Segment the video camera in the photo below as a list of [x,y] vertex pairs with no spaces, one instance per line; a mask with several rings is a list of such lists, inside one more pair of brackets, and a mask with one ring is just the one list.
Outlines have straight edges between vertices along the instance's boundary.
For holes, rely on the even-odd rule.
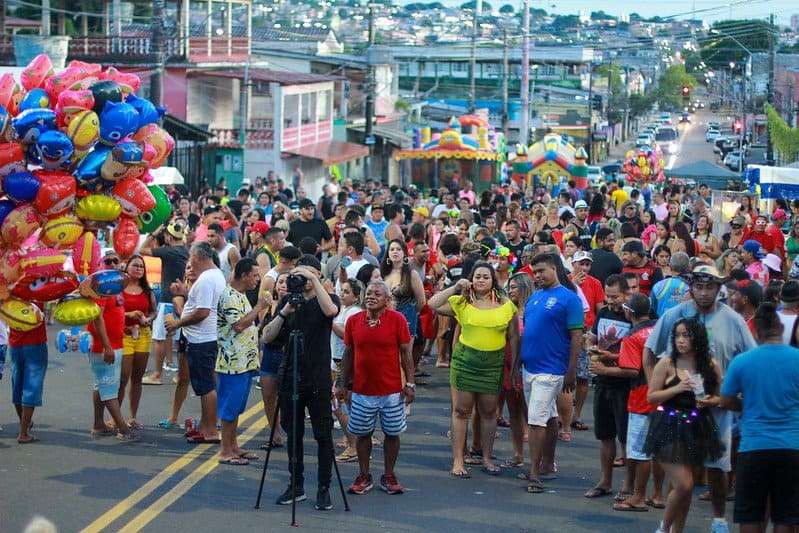
[[305,302],[304,292],[305,294],[306,278],[297,274],[290,274],[286,280],[288,295],[288,303],[296,308]]

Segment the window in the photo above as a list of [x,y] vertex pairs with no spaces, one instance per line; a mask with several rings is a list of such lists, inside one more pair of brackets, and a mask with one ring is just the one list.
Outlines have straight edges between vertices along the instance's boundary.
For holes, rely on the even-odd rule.
[[284,128],[295,128],[299,126],[299,95],[288,95],[284,97]]
[[314,121],[315,117],[316,102],[315,93],[305,93],[301,95],[301,124],[304,125],[308,124]]
[[325,91],[319,91],[317,94],[316,118],[317,122],[330,120],[332,115],[332,91],[327,90]]

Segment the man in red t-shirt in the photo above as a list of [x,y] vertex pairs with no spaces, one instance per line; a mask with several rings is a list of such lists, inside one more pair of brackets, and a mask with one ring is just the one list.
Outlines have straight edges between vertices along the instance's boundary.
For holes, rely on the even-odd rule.
[[[48,363],[46,321],[30,331],[22,332],[11,328],[8,341],[8,350],[10,358],[10,369],[12,385],[12,400],[20,421],[20,428],[17,440],[19,444],[26,444],[39,440],[29,432],[32,424],[32,418],[35,408],[42,405],[43,385]],[[41,309],[43,305],[33,302]]]
[[[93,404],[94,408],[94,424],[91,432],[93,436],[101,436],[110,435],[116,432],[119,440],[132,442],[140,439],[123,419],[118,398],[120,385],[125,315],[122,294],[94,300],[102,311],[99,317],[88,325],[87,330],[93,335],[93,342],[88,357],[94,378]],[[106,408],[113,419],[113,425],[104,421],[103,412]]]
[[767,232],[768,218],[765,214],[759,214],[754,221],[754,227],[750,228],[744,232],[744,235],[740,242],[742,243],[748,240],[754,240],[760,243],[761,247],[765,250],[766,253],[774,253],[776,244],[772,233]]
[[[345,325],[344,340],[345,348],[342,367],[343,382],[352,389],[348,431],[357,437],[357,450],[360,472],[350,488],[350,493],[363,494],[373,487],[369,466],[372,445],[371,438],[379,415],[385,439],[383,444],[385,472],[380,481],[381,489],[390,494],[401,494],[404,490],[397,480],[394,471],[400,445],[399,435],[406,429],[405,406],[413,401],[415,389],[413,381],[414,367],[412,356],[412,340],[406,319],[401,313],[387,308],[390,292],[384,281],[372,281],[367,288],[365,295],[365,310],[350,317]],[[407,381],[403,386],[402,375],[403,370]]]
[[[614,510],[623,511],[647,510],[646,495],[646,487],[649,477],[651,458],[643,452],[643,448],[649,425],[648,415],[655,407],[647,402],[648,386],[642,363],[644,346],[656,321],[650,319],[650,303],[647,297],[635,293],[623,307],[625,317],[633,325],[626,337],[622,340],[619,355],[618,368],[599,366],[601,374],[630,378],[631,384],[627,405],[628,415],[628,424],[626,444],[626,456],[629,463],[628,467],[634,469],[635,481],[633,495],[614,505]],[[663,503],[662,493],[663,471],[659,467],[654,474],[654,492],[651,502],[657,504]]]

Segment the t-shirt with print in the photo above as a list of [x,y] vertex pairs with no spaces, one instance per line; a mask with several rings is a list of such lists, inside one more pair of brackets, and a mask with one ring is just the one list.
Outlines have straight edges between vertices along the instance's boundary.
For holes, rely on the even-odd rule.
[[628,412],[635,414],[647,414],[653,410],[655,406],[651,405],[647,399],[648,387],[642,365],[643,352],[645,343],[656,321],[647,321],[632,328],[627,336],[622,340],[618,364],[619,368],[630,369],[638,371],[638,376],[629,381],[630,389],[627,406]]
[[[627,336],[633,326],[626,318],[624,314],[613,311],[610,307],[604,307],[597,314],[597,318],[591,331],[597,337],[597,346],[601,349],[616,354],[620,352],[622,340]],[[597,376],[593,377],[595,385],[608,388],[629,388],[629,381],[627,378],[622,378],[611,376]]]
[[[103,319],[110,346],[114,350],[118,350],[123,348],[123,343],[125,319],[124,297],[121,294],[93,300],[101,309]],[[92,334],[93,342],[91,348],[91,352],[96,353],[102,353],[104,349],[93,323],[88,323],[87,331]]]
[[347,322],[345,327],[344,344],[353,349],[353,392],[370,396],[383,396],[401,392],[403,388],[400,360],[400,345],[410,343],[411,339],[407,321],[401,313],[387,308],[380,317],[377,325],[373,327],[368,324],[366,310],[353,315]]
[[524,311],[524,331],[521,344],[521,359],[526,371],[533,374],[542,373],[563,376],[566,372],[569,365],[572,329],[582,330],[584,322],[583,304],[577,294],[561,285],[551,288],[538,290],[529,298]]
[[188,342],[194,344],[216,341],[218,337],[217,332],[217,310],[219,301],[227,283],[221,270],[217,268],[211,268],[201,273],[189,291],[182,315],[184,318],[198,309],[209,309],[209,315],[199,323],[184,327],[183,332]]
[[767,344],[738,355],[730,364],[721,387],[721,396],[733,397],[742,395],[743,408],[739,426],[741,434],[739,452],[775,449],[786,449],[799,450],[799,350],[790,346]]
[[690,297],[688,284],[682,279],[678,277],[668,277],[656,283],[653,287],[649,295],[652,308],[658,317],[663,315],[666,311],[678,305]]
[[699,314],[694,302],[693,300],[683,303],[667,311],[657,322],[646,343],[646,347],[659,358],[671,352],[671,335],[674,324],[679,320],[685,318],[697,318],[705,326],[708,336],[710,351],[724,373],[733,357],[745,351],[754,349],[757,345],[743,318],[737,313],[725,304],[718,302],[714,311],[708,314]]
[[260,367],[257,337],[257,328],[254,323],[238,333],[233,329],[234,324],[251,312],[252,308],[245,294],[240,292],[228,285],[224,289],[218,303],[217,312],[218,342],[218,353],[215,368],[216,373],[229,374],[240,374],[256,370]]

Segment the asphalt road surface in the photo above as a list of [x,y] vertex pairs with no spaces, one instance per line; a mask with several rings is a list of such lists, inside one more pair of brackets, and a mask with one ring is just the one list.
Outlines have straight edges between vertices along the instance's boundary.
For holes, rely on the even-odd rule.
[[[691,124],[677,124],[677,128],[680,135],[680,150],[675,156],[665,156],[666,168],[676,168],[703,160],[709,161],[720,165],[718,156],[713,151],[713,144],[705,141],[705,135],[708,121],[724,122],[724,117],[706,112],[699,112],[691,115]],[[680,115],[675,115],[673,120],[678,120]]]
[[[89,365],[84,356],[74,353],[59,355],[51,349],[43,405],[33,416],[39,442],[21,447],[15,441],[18,425],[11,398],[8,374],[0,383],[0,532],[20,532],[33,515],[47,516],[64,532],[91,531],[290,531],[290,508],[273,504],[288,482],[285,450],[276,450],[268,472],[262,509],[253,510],[262,464],[261,460],[244,467],[217,465],[214,445],[187,445],[181,433],[159,430],[156,422],[166,415],[175,386],[145,386],[138,420],[146,425],[141,443],[123,444],[114,438],[92,439],[89,434],[92,419]],[[612,511],[612,498],[588,500],[582,496],[598,479],[598,444],[591,431],[576,432],[572,443],[559,443],[557,454],[560,478],[546,483],[547,492],[530,496],[514,470],[504,470],[499,477],[489,477],[474,466],[471,479],[461,480],[449,477],[451,450],[445,435],[448,428],[449,398],[446,370],[433,369],[428,386],[419,387],[402,445],[396,473],[408,492],[399,496],[388,496],[377,488],[364,496],[349,496],[351,512],[345,513],[337,487],[331,491],[335,509],[328,512],[314,511],[316,447],[307,436],[305,452],[308,501],[298,504],[300,527],[313,531],[433,531],[652,532],[657,526],[663,512],[629,513]],[[268,437],[259,391],[253,389],[242,423],[242,447],[265,454],[257,449]],[[710,504],[693,500],[687,531],[710,531]],[[509,431],[503,428],[495,449],[500,460],[510,457]],[[182,413],[187,416],[199,415],[199,400],[190,393]],[[340,465],[345,487],[354,479],[358,469],[353,463]],[[382,449],[373,451],[373,473],[377,482],[382,471]],[[615,469],[614,489],[620,489],[622,469]],[[583,419],[591,426],[590,402]]]

